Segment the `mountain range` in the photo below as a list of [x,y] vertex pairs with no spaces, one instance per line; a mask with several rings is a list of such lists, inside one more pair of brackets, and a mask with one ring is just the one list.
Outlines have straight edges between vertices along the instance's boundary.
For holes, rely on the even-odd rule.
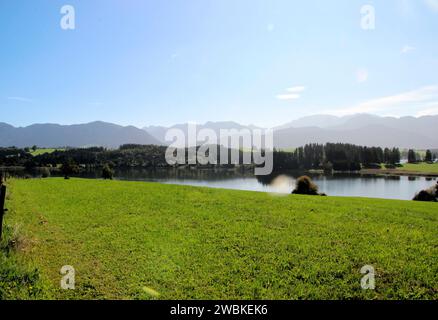
[[[318,115],[301,118],[274,128],[274,147],[279,148],[294,148],[309,143],[316,143],[339,142],[370,146],[410,148],[422,149],[438,147],[438,116],[410,117],[382,117],[366,114],[358,114],[349,116],[339,117],[328,115]],[[75,125],[37,124],[25,127],[14,127],[5,123],[0,123],[0,147],[12,146],[23,147],[36,145],[40,147],[73,147],[102,146],[110,148],[116,148],[125,143],[166,145],[165,137],[166,131],[173,128],[180,129],[187,134],[188,124],[178,124],[170,127],[158,126],[147,126],[142,129],[132,126],[123,126],[99,121]],[[197,130],[210,129],[214,131],[219,138],[220,129],[263,129],[252,125],[247,126],[231,121],[225,122],[209,122],[197,126]]]
[[[279,148],[297,147],[306,143],[312,143],[341,142],[367,146],[394,147],[424,149],[438,147],[438,116],[410,117],[403,117],[399,118],[391,117],[381,117],[373,115],[363,114],[358,114],[353,116],[338,117],[328,116],[317,116],[309,117],[294,121],[281,127],[275,128],[274,141],[274,145]],[[314,123],[318,125],[309,126],[311,123]]]
[[[393,117],[382,117],[366,114],[357,114],[349,116],[339,117],[328,115],[317,115],[301,118],[274,128],[274,147],[279,148],[295,148],[310,143],[341,142],[367,146],[394,147],[424,149],[438,147],[438,116],[410,117],[397,118]],[[214,130],[219,137],[219,129],[254,129],[259,128],[252,125],[246,126],[233,122],[208,122],[197,126],[197,130],[208,128]],[[166,143],[164,138],[167,130],[175,128],[183,130],[187,134],[187,124],[179,124],[171,127],[150,126],[143,129],[165,145]]]
[[[209,129],[215,132],[216,136],[219,138],[221,134],[220,130],[229,130],[233,129],[238,130],[247,129],[251,130],[256,129],[263,129],[252,125],[247,126],[231,121],[223,121],[219,122],[207,122],[204,124],[196,124],[196,128],[197,132],[198,132],[204,129]],[[187,139],[188,135],[188,130],[189,124],[185,123],[183,124],[178,124],[170,127],[158,126],[149,126],[142,128],[147,132],[155,138],[165,145],[171,143],[165,139],[166,132],[171,129],[178,129],[183,131]],[[188,142],[186,138],[186,143],[188,146],[189,142]]]
[[140,144],[162,144],[145,131],[133,126],[126,126],[126,127],[99,121],[90,123],[74,125],[44,124],[36,124],[25,127],[14,127],[4,123],[0,123],[0,146],[6,147],[10,146],[23,147],[29,147],[35,145],[42,147],[75,147],[102,146],[110,148],[116,148],[123,144],[129,143]]

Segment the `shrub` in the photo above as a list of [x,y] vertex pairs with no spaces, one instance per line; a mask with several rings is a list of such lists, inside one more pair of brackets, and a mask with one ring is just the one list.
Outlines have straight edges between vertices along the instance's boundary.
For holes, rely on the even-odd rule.
[[368,164],[364,164],[364,168],[369,169],[381,169],[381,164],[375,163],[366,163]]
[[333,171],[333,164],[330,162],[325,162],[323,165],[323,169],[325,173],[332,173]]
[[425,190],[423,190],[418,193],[418,195],[417,193],[413,199],[415,201],[435,202],[437,202],[437,198]]
[[62,165],[61,170],[64,175],[65,179],[68,179],[70,175],[74,174],[79,172],[79,168],[73,160],[69,159],[64,163]]
[[49,169],[46,167],[45,167],[41,169],[41,176],[42,178],[46,178],[50,177],[51,174]]
[[436,185],[429,188],[421,191],[418,194],[417,193],[413,199],[415,201],[420,201],[437,202],[438,200],[438,182]]
[[302,176],[297,179],[295,188],[292,192],[292,194],[314,195],[319,195],[318,192],[318,188],[316,184],[314,184],[310,177],[306,176]]
[[108,164],[105,164],[102,169],[102,178],[106,180],[107,179],[112,180],[113,178],[114,172],[110,167]]

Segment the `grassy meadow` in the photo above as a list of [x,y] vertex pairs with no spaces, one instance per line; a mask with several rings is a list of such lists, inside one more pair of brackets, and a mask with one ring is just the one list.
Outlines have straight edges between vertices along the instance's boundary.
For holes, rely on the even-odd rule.
[[36,156],[49,153],[49,154],[54,152],[58,150],[61,151],[64,149],[45,148],[39,148],[31,152],[31,153],[32,156]]
[[413,172],[433,173],[438,174],[438,163],[429,164],[427,163],[419,163],[417,164],[407,163],[402,166],[403,167],[397,168],[400,170],[412,172]]
[[394,169],[387,169],[383,163],[381,169],[362,169],[361,171],[362,173],[375,174],[403,175],[424,176],[438,176],[438,163],[426,163],[423,162],[419,163],[406,163]]
[[[0,299],[30,298],[73,299],[438,299],[438,204],[375,199],[296,196],[276,196],[264,193],[169,185],[154,183],[50,178],[9,181],[8,212],[5,218],[7,233],[2,245],[0,275]],[[63,265],[75,266],[76,274],[76,290],[59,289],[60,270]],[[360,269],[365,265],[373,265],[376,271],[376,290],[362,290]]]

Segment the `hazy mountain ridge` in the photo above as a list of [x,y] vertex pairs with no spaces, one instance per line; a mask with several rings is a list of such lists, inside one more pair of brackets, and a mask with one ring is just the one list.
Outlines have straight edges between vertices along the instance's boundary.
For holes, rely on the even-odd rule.
[[274,130],[278,130],[290,128],[297,128],[312,127],[327,128],[331,126],[335,126],[340,125],[346,121],[347,121],[347,118],[330,115],[311,115],[313,116],[308,116],[294,120],[285,124],[273,128]]
[[[358,114],[341,117],[326,115],[316,115],[302,118],[274,128],[274,147],[279,148],[294,148],[309,143],[341,142],[369,146],[413,148],[421,149],[438,147],[438,116],[410,117],[383,117],[367,114]],[[208,122],[202,125],[198,125],[198,130],[205,128],[212,129],[218,135],[219,129],[253,129],[255,126],[244,126],[230,120],[229,122]],[[144,129],[153,136],[164,143],[164,137],[167,130],[173,128],[182,129],[187,135],[187,124],[179,124],[171,127],[145,127]]]
[[116,148],[125,143],[150,144],[159,144],[161,143],[143,130],[130,126],[125,127],[100,121],[84,124],[70,125],[48,124],[36,124],[25,127],[14,127],[4,123],[0,123],[0,146],[6,147],[8,146],[25,147],[35,145],[42,147],[62,147],[66,146],[71,147],[102,146],[112,148]]
[[379,125],[370,125],[356,129],[338,130],[319,128],[315,127],[311,128],[291,128],[275,131],[274,136],[274,146],[278,148],[294,148],[309,143],[318,143],[323,144],[329,142],[335,143],[340,142],[366,146],[394,147],[422,149],[431,148],[438,145],[437,139],[430,138],[419,134],[413,134],[410,132],[383,126]]
[[[195,124],[198,132],[203,129],[210,129],[214,131],[218,138],[220,137],[220,130],[229,130],[234,129],[238,130],[247,129],[252,130],[261,128],[253,125],[246,126],[232,121],[228,121],[214,122],[210,121],[203,124]],[[166,142],[165,139],[166,132],[171,129],[179,129],[183,131],[187,137],[188,127],[188,123],[182,124],[177,124],[170,127],[158,126],[149,126],[142,128],[152,136],[164,144],[169,144],[169,142]]]
[[[423,149],[430,148],[438,148],[438,116],[410,117],[394,118],[363,114],[359,114],[351,116],[340,117],[321,115],[307,117],[290,122],[282,126],[274,128],[274,148],[294,148],[309,143],[341,142],[369,146],[394,147]],[[170,127],[160,126],[150,126],[140,129],[133,126],[121,126],[100,121],[90,123],[71,125],[47,124],[36,124],[25,127],[15,127],[5,123],[0,123],[0,146],[6,147],[10,146],[25,147],[35,145],[42,147],[61,147],[68,146],[73,147],[100,146],[116,148],[125,143],[167,145],[164,138],[167,131],[172,128],[180,129],[187,134],[188,124],[178,124]],[[210,129],[214,131],[218,137],[221,129],[236,129],[236,130],[261,128],[251,125],[246,126],[232,121],[224,121],[220,122],[209,122],[197,126],[197,130]]]
[[[351,116],[339,117],[322,115],[306,117],[303,122],[297,120],[275,129],[274,140],[274,146],[281,148],[286,148],[297,147],[307,143],[345,142],[359,145],[388,147],[415,148],[419,149],[434,148],[438,147],[438,116],[426,116],[417,118],[413,117],[403,117],[399,118],[391,117],[380,117],[375,115],[363,114],[359,114]],[[302,126],[309,123],[309,119],[321,126]]]

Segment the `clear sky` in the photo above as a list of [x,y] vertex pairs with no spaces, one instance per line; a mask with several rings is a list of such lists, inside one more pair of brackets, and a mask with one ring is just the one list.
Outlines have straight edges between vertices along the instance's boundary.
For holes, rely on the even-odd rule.
[[[167,125],[189,121],[197,122],[231,120],[246,124],[274,126],[311,114],[346,114],[362,112],[393,116],[438,114],[438,0],[319,0],[92,0],[1,0],[0,5],[0,121],[20,126],[36,123],[81,123],[99,120],[141,127],[148,125]],[[60,11],[65,4],[75,8],[75,30],[62,30],[60,23],[63,16]],[[360,9],[365,5],[372,5],[375,10],[375,29],[362,29],[364,15]]]

